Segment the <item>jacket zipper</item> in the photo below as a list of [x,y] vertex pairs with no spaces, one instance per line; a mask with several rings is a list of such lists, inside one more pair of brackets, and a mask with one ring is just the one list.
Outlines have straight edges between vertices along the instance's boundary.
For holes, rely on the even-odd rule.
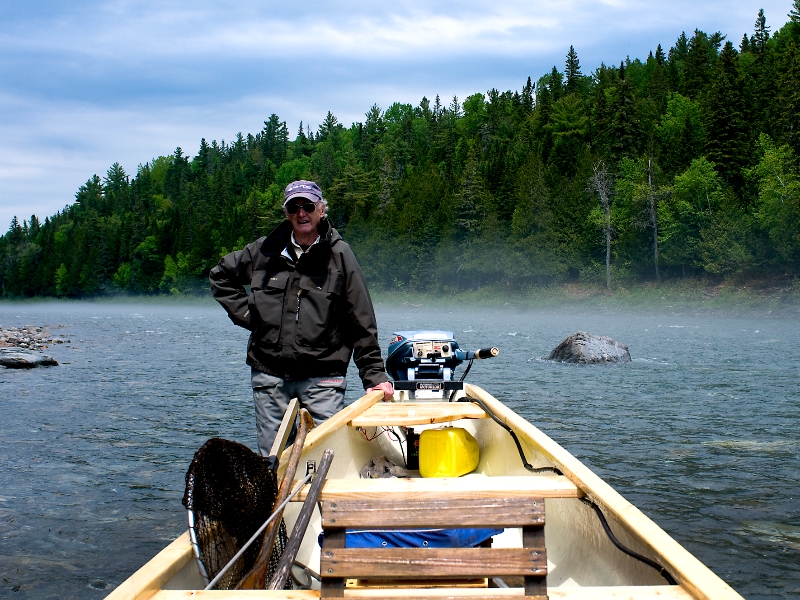
[[297,295],[296,314],[295,321],[296,323],[299,322],[299,315],[301,296],[302,290],[298,290]]

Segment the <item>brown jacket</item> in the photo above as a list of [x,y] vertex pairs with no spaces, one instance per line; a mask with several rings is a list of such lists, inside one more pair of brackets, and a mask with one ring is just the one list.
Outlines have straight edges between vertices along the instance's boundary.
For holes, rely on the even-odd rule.
[[319,224],[320,241],[297,259],[290,244],[291,224],[286,220],[270,234],[225,257],[210,272],[209,278],[213,296],[225,308],[232,322],[251,331],[248,344],[247,363],[257,370],[283,378],[296,379],[334,375],[345,376],[349,360],[353,356],[365,389],[387,381],[377,335],[377,327],[372,304],[362,272],[351,249],[324,217]]

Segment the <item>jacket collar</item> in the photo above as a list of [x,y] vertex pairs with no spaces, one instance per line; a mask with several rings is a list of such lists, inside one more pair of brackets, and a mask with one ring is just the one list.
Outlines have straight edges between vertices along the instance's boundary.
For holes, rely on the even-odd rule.
[[[264,240],[261,245],[261,253],[268,258],[281,254],[290,244],[290,238],[292,231],[292,226],[288,220],[284,220],[281,224],[276,227]],[[320,236],[319,245],[323,245],[329,248],[342,239],[337,230],[333,228],[329,220],[326,217],[321,220],[317,230]]]

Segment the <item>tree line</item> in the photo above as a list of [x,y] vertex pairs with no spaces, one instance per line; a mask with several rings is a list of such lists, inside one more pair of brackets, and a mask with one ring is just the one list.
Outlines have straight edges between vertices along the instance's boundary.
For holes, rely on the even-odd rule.
[[301,123],[292,141],[286,123],[273,113],[257,134],[239,135],[230,143],[201,140],[196,156],[188,156],[180,149],[139,166],[133,177],[115,162],[102,178],[95,175],[77,190],[74,203],[42,221],[34,215],[20,223],[16,216],[0,242],[0,282],[3,296],[86,296],[118,291],[137,293],[184,293],[204,289],[207,273],[223,255],[267,233],[282,220],[282,190],[287,183],[300,178],[317,180],[329,201],[329,217],[353,248],[373,288],[442,292],[496,285],[519,287],[569,281],[604,283],[654,281],[682,278],[794,278],[800,267],[800,0],[794,0],[788,22],[773,33],[762,10],[737,47],[720,32],[682,34],[667,52],[659,44],[645,60],[630,59],[583,74],[576,50],[570,45],[563,72],[556,68],[517,91],[476,93],[463,100],[422,99],[418,105],[395,103],[384,110],[374,104],[360,121],[345,127],[330,111],[316,132]]

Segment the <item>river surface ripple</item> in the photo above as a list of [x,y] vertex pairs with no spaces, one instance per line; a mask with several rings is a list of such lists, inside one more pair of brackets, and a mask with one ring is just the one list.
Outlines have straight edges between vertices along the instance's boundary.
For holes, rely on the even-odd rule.
[[[479,309],[378,306],[376,310],[384,350],[393,331],[418,328],[453,329],[463,349],[497,345],[502,351],[496,360],[475,363],[468,380],[488,390],[561,443],[747,598],[787,598],[800,596],[800,470],[798,432],[800,412],[800,362],[797,358],[798,320],[733,317],[522,311],[513,308]],[[64,333],[73,341],[47,350],[62,366],[31,371],[0,369],[0,596],[12,598],[102,598],[186,528],[182,503],[185,471],[196,449],[209,437],[222,436],[256,447],[248,367],[244,363],[246,332],[235,327],[215,304],[188,304],[43,302],[39,303],[0,303],[0,325],[67,325],[54,333]],[[565,337],[579,329],[614,337],[629,346],[633,364],[610,367],[563,365],[540,360]],[[351,366],[348,402],[360,396],[360,382]]]

